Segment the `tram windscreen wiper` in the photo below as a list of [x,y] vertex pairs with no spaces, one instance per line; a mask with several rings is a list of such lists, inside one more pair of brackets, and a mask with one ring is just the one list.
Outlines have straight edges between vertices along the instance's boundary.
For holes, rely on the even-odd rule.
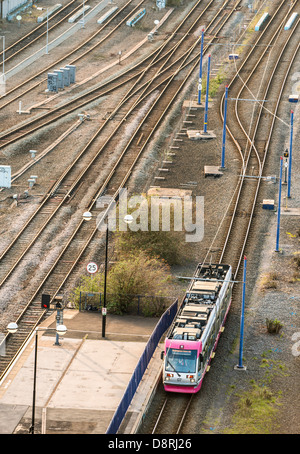
[[167,363],[172,367],[173,371],[177,373],[179,377],[181,376],[176,370],[172,363],[167,359]]

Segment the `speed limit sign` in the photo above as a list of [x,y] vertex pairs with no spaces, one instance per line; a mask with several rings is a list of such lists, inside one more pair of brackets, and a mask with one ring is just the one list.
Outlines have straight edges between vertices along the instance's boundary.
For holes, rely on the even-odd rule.
[[94,262],[89,262],[87,265],[86,270],[87,268],[88,273],[93,274],[97,272],[98,270],[98,265]]

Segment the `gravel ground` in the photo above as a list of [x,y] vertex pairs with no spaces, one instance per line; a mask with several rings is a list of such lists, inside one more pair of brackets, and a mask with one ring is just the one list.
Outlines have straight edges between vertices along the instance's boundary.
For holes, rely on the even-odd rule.
[[[211,372],[206,378],[203,390],[206,406],[205,413],[199,415],[197,425],[191,422],[185,433],[220,433],[231,427],[239,392],[250,389],[251,380],[264,380],[266,370],[261,368],[262,355],[269,358],[271,380],[268,384],[274,394],[281,393],[280,404],[276,417],[278,425],[271,428],[272,433],[299,433],[299,348],[296,343],[300,339],[298,306],[300,301],[299,281],[289,282],[294,272],[291,255],[299,249],[299,216],[281,215],[280,253],[275,253],[276,213],[263,211],[255,220],[255,232],[247,249],[248,258],[244,350],[244,362],[247,367],[246,371],[233,371],[238,359],[238,345],[240,306],[240,291],[233,306],[212,367]],[[220,165],[222,125],[217,115],[209,114],[208,127],[216,133],[216,139],[203,143],[185,140],[176,151],[169,168],[168,177],[159,186],[192,190],[194,195],[203,195],[205,200],[204,225],[204,237],[201,243],[185,243],[185,256],[189,258],[181,265],[173,269],[173,274],[187,276],[194,271],[196,264],[206,256],[232,194],[235,179],[239,171],[239,161],[229,142],[227,146],[226,167],[223,176],[217,179],[209,178],[204,179],[203,171],[204,165]],[[135,185],[135,190],[147,190],[152,185],[158,185],[152,180],[150,169],[156,168],[157,175],[166,152],[175,137],[174,131],[180,131],[183,126],[180,101],[163,126],[163,134],[152,143],[147,158],[142,159],[132,181]],[[266,169],[266,175],[278,174],[279,158],[289,142],[288,130],[278,123],[278,131],[272,147],[271,162]],[[292,197],[287,203],[289,207],[300,207],[300,183],[297,177],[300,170],[299,154],[295,145],[292,180]],[[261,291],[261,277],[274,269],[278,274],[277,289]],[[266,317],[279,320],[284,325],[279,335],[267,334],[265,323]],[[27,217],[34,206],[27,204],[17,208],[13,206],[11,213],[17,214],[15,227]],[[260,195],[260,200],[267,198],[277,199],[278,186],[266,183]],[[5,215],[6,205],[0,213],[2,237],[7,238],[11,235]],[[18,166],[24,162],[13,149],[1,154]],[[295,111],[294,140],[296,145],[300,135],[298,106]],[[79,128],[75,143],[79,145],[80,137],[89,137],[91,126],[83,124],[84,134]],[[192,121],[200,130],[203,126],[203,112],[198,112]],[[55,176],[51,167],[39,189],[46,187]],[[70,161],[76,150],[69,146],[64,149],[64,161]],[[286,102],[278,116],[289,122],[289,107]],[[223,61],[220,51],[214,54],[212,66]],[[59,172],[58,152],[49,162]],[[300,68],[294,68],[295,79],[285,96],[286,100]],[[103,114],[104,106],[100,111],[94,106],[94,117]],[[188,88],[184,94],[185,99],[190,99],[191,93]],[[156,18],[154,13],[146,27],[152,29],[152,19]],[[214,111],[218,103],[218,97],[209,110]],[[117,43],[111,52],[117,55]],[[284,374],[278,372],[279,363]],[[197,75],[191,83],[195,86]],[[207,258],[214,260],[214,253]],[[216,240],[214,247],[219,248]]]
[[[286,184],[282,190],[282,209],[280,235],[280,252],[275,252],[277,220],[277,213],[262,209],[255,218],[254,225],[246,251],[247,259],[247,280],[243,363],[246,367],[245,371],[233,369],[238,364],[241,297],[241,288],[237,288],[235,299],[211,369],[193,407],[192,417],[187,419],[183,433],[222,433],[230,431],[239,433],[234,423],[234,416],[238,409],[239,397],[242,392],[250,392],[253,382],[269,388],[276,401],[276,415],[271,422],[255,429],[259,433],[298,434],[300,430],[299,393],[299,349],[299,311],[300,291],[299,273],[293,261],[294,253],[299,252],[299,239],[300,217],[292,214],[292,209],[300,207],[300,184],[297,176],[300,168],[299,153],[294,144],[291,199],[286,199]],[[238,157],[228,141],[226,155],[226,169],[220,179],[204,178],[203,171],[204,165],[220,165],[220,156],[222,127],[216,115],[210,113],[216,111],[218,104],[217,98],[211,108],[208,117],[208,127],[218,135],[213,141],[193,142],[186,139],[181,143],[174,142],[175,133],[182,130],[184,116],[180,113],[181,105],[177,106],[177,111],[167,119],[163,129],[165,141],[160,137],[152,148],[152,155],[143,161],[138,170],[141,177],[136,179],[139,183],[147,176],[146,169],[156,165],[156,176],[164,176],[165,180],[149,180],[146,189],[151,185],[169,188],[187,188],[192,190],[194,195],[204,195],[205,207],[204,215],[205,233],[202,243],[185,245],[185,256],[189,258],[184,265],[173,270],[175,275],[190,275],[195,268],[196,262],[204,260],[232,194],[235,178],[239,170]],[[284,150],[289,147],[289,128],[278,121],[275,136],[271,143],[270,154],[265,170],[265,175],[279,175],[279,162]],[[288,126],[290,119],[290,104],[286,101],[290,93],[294,93],[300,70],[298,62],[291,72],[289,85],[285,91],[282,104],[278,115]],[[278,179],[276,184],[264,182],[259,195],[259,204],[265,199],[274,199],[277,207],[278,199]],[[266,327],[266,318],[279,320],[283,326],[279,334],[268,334]],[[263,290],[262,279],[275,271],[277,273],[276,288]],[[175,152],[167,174],[159,172],[166,151]],[[203,113],[198,112],[189,127],[193,129],[203,129]],[[297,106],[294,116],[294,132],[293,141],[296,145],[300,132]],[[223,59],[214,52],[211,61],[219,63]],[[183,98],[191,99],[191,92],[186,91]],[[169,149],[170,145],[176,145],[179,149]],[[213,252],[209,257],[214,262]],[[214,242],[216,250],[219,243]]]

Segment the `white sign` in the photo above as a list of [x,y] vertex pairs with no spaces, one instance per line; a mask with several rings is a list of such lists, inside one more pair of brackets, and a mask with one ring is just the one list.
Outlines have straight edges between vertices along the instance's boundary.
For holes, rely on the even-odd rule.
[[1,165],[0,166],[0,187],[6,188],[10,188],[11,186],[11,166]]
[[104,307],[102,309],[102,315],[105,316],[107,315],[107,309],[108,308]]
[[97,272],[98,270],[98,266],[95,262],[92,262],[88,263],[88,264],[86,268],[88,272],[88,273],[93,274]]

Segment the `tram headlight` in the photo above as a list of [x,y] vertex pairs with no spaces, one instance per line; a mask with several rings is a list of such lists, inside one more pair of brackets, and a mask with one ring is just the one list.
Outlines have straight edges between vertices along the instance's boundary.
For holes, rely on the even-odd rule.
[[165,377],[165,380],[170,380],[170,377],[171,379],[174,375],[175,374],[171,374],[167,373]]
[[186,378],[190,379],[190,382],[193,383],[195,382],[195,379],[193,375],[187,375]]

